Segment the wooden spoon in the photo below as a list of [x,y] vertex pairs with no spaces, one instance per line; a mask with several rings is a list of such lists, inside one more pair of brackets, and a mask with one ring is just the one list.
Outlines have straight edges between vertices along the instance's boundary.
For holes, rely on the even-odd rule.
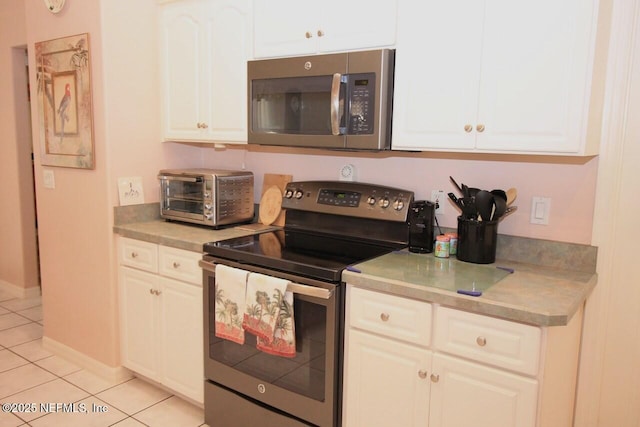
[[507,204],[507,206],[509,206],[514,202],[517,197],[517,190],[514,188],[509,188],[506,192],[507,200],[506,198]]

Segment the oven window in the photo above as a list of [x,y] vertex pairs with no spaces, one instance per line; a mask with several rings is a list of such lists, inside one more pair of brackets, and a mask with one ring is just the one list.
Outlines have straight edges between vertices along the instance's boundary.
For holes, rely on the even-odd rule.
[[215,336],[216,304],[213,280],[210,280],[209,307],[214,307],[209,314],[209,357],[214,360],[261,380],[301,395],[320,401],[324,401],[325,393],[325,380],[327,325],[327,307],[310,301],[309,297],[294,295],[294,311],[296,342],[296,355],[292,358],[270,355],[257,349],[255,336],[245,332],[245,343],[241,345]]
[[[252,80],[252,98],[251,103],[252,129],[254,133],[294,134],[311,135],[332,135],[331,118],[331,95],[332,75],[321,76]],[[344,128],[344,121],[343,112],[345,87],[341,84],[340,95],[340,113],[341,121],[340,126]]]
[[173,180],[168,180],[165,189],[165,208],[173,211],[196,214],[200,214],[204,211],[203,206],[203,182],[188,182]]

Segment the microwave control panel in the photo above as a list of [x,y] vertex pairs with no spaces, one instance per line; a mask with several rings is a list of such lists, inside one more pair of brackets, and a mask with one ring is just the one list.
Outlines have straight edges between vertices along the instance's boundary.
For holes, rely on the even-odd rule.
[[347,133],[351,135],[364,134],[373,134],[375,125],[374,121],[375,91],[375,73],[365,73],[363,74],[350,74],[348,81],[349,107],[349,120]]

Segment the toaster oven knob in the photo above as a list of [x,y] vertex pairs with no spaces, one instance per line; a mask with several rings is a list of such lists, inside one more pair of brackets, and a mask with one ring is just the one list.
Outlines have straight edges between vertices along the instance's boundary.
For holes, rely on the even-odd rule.
[[379,202],[379,206],[383,208],[387,208],[390,204],[390,202],[388,198],[386,197],[382,197]]
[[371,205],[371,206],[375,205],[376,201],[375,197],[371,196],[369,196],[367,200],[367,204]]
[[206,199],[210,199],[211,197],[211,193],[209,192],[204,192],[204,198]]
[[205,213],[204,216],[206,220],[210,220],[211,219],[213,215],[210,213]]
[[209,211],[212,209],[212,205],[208,203],[205,203],[204,208]]
[[404,203],[401,199],[397,199],[394,201],[393,208],[398,211],[399,211],[403,209],[404,207]]

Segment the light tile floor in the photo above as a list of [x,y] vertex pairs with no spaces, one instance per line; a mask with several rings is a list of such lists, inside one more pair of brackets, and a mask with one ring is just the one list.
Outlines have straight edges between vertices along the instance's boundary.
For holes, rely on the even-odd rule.
[[112,383],[45,350],[42,345],[42,310],[40,298],[18,299],[0,290],[0,402],[2,406],[0,413],[0,427],[34,426],[131,427],[147,426],[154,427],[193,427],[205,425],[203,410],[140,379],[134,377],[119,383]]

